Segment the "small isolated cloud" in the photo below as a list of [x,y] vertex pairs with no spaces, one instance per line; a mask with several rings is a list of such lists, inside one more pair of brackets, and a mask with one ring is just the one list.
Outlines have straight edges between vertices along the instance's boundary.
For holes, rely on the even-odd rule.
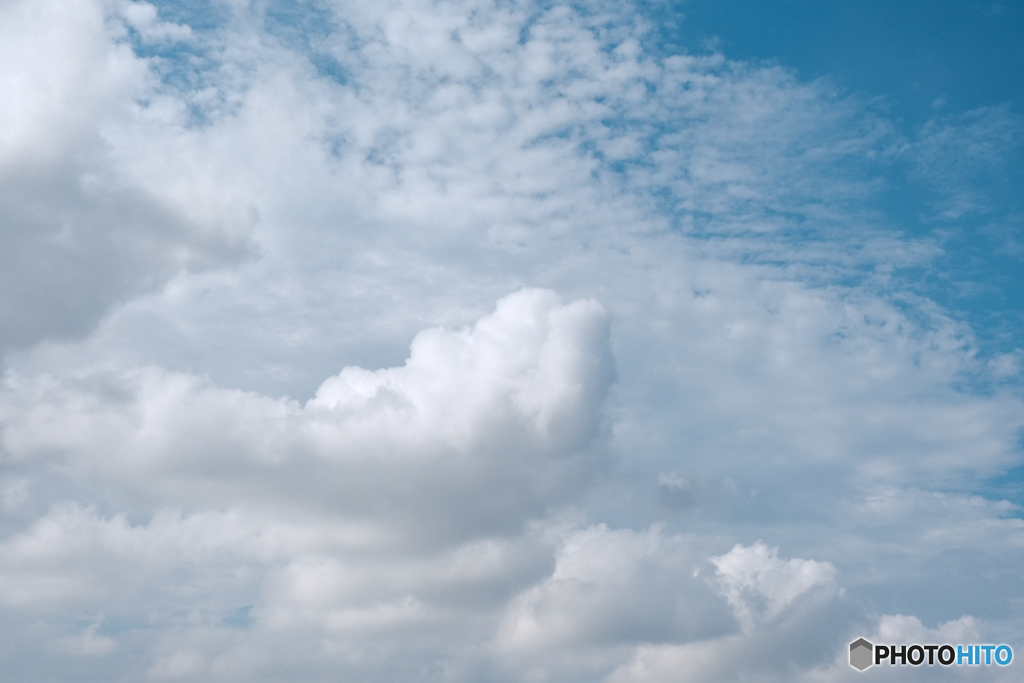
[[737,487],[732,480],[715,480],[699,475],[683,476],[675,472],[658,474],[658,491],[659,501],[669,509],[679,512],[691,512],[720,509],[738,494]]
[[778,558],[778,548],[770,548],[759,541],[748,548],[738,544],[732,550],[724,555],[713,557],[708,560],[716,567],[716,577],[719,587],[733,609],[744,630],[751,631],[755,625],[774,621],[797,599],[813,590],[835,591],[837,570],[831,563],[795,558],[787,560]]
[[159,20],[157,7],[147,2],[134,2],[126,1],[121,3],[120,10],[126,22],[139,36],[144,43],[171,43],[187,41],[193,36],[191,26]]

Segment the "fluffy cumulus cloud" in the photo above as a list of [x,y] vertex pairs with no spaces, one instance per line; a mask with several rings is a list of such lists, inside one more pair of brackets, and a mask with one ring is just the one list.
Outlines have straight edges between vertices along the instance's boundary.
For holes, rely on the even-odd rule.
[[[994,180],[1021,144],[1020,121],[1005,107],[941,117],[906,132],[873,103],[777,67],[665,47],[644,8],[597,1],[567,5],[479,0],[137,2],[132,0],[13,0],[0,4],[0,671],[3,681],[703,681],[846,681],[861,675],[845,661],[850,640],[1008,643],[1024,654],[1019,569],[1024,538],[1016,471],[1021,462],[1020,349],[990,353],[964,318],[933,301],[914,278],[945,258],[949,234],[905,231],[886,201],[895,188],[916,187],[925,219],[941,225],[993,215]],[[924,678],[1011,680],[1013,667],[915,669]],[[880,668],[869,673],[888,680],[908,673]]]
[[[205,188],[189,168],[188,149],[155,149],[173,141],[150,138],[151,127],[177,115],[154,102],[145,110],[139,104],[154,96],[154,73],[127,43],[125,18],[103,2],[70,2],[10,2],[0,8],[0,38],[3,66],[0,76],[4,125],[0,133],[0,189],[2,288],[0,299],[0,343],[7,349],[24,347],[44,339],[73,337],[89,330],[110,306],[160,285],[177,270],[229,263],[245,256],[252,208],[213,184]],[[137,23],[145,20],[147,6],[124,3],[125,15]],[[137,161],[160,154],[162,169],[148,169]],[[144,120],[148,130],[142,137],[125,134]],[[146,30],[159,32],[161,27],[152,16]],[[182,132],[185,147],[199,143]],[[163,181],[171,173],[178,178],[170,184]]]
[[[351,366],[327,380],[306,404],[211,386],[194,377],[150,369],[92,374],[70,381],[9,379],[3,441],[6,463],[13,469],[55,472],[48,481],[24,477],[25,494],[7,496],[8,511],[26,516],[39,494],[64,499],[4,541],[1,600],[15,612],[97,610],[107,619],[134,619],[200,589],[208,618],[219,624],[241,611],[274,633],[299,634],[311,628],[337,638],[456,624],[493,612],[500,597],[547,569],[549,540],[538,526],[553,511],[578,498],[590,480],[606,468],[601,406],[613,374],[605,309],[590,299],[563,305],[550,290],[524,290],[500,300],[496,310],[468,329],[430,329],[416,336],[405,366],[374,371]],[[105,656],[116,648],[119,639],[97,634],[99,620],[82,631],[75,650]],[[89,503],[90,489],[101,489],[105,500]]]
[[223,504],[331,511],[386,532],[394,528],[421,541],[432,535],[474,536],[502,529],[515,529],[552,505],[571,499],[602,466],[604,458],[598,445],[602,401],[613,373],[608,346],[606,314],[597,302],[581,300],[562,307],[552,291],[525,290],[500,300],[497,310],[469,329],[454,331],[437,328],[418,334],[404,366],[373,371],[351,366],[326,381],[306,404],[206,385],[194,376],[170,374],[156,369],[91,374],[69,382],[10,379],[3,443],[8,460],[29,468],[47,462],[61,470],[71,482],[99,477],[118,489],[125,505],[134,499],[202,509]]
[[785,561],[777,557],[778,549],[770,549],[760,542],[748,548],[738,545],[725,555],[710,558],[716,569],[722,590],[746,631],[753,629],[757,621],[773,621],[797,598],[817,586],[830,586],[834,581],[835,567],[828,563],[796,559]]

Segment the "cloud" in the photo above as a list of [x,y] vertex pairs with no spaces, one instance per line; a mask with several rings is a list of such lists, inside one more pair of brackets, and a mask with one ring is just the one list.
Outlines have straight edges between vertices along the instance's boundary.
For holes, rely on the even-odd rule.
[[[866,637],[870,642],[884,644],[951,644],[996,642],[1000,637],[995,629],[970,616],[966,616],[940,623],[934,628],[927,628],[917,617],[886,614],[874,618],[871,626],[857,632],[857,637]],[[889,667],[885,665],[869,669],[872,676],[885,681],[974,680],[981,676],[987,681],[1012,681],[1013,673],[1009,667],[992,667],[985,671],[963,667],[922,666],[918,667]],[[823,666],[807,673],[801,680],[814,681],[856,681],[861,674],[849,665],[847,652],[841,652],[830,666]]]
[[710,562],[714,565],[721,590],[735,611],[737,617],[745,630],[751,630],[758,621],[772,622],[795,600],[813,589],[834,589],[836,570],[830,563],[799,559],[779,560],[777,548],[770,548],[759,542],[748,548],[738,545],[724,555],[710,558]]
[[150,3],[125,1],[121,3],[120,9],[129,27],[138,33],[144,43],[181,42],[191,40],[193,34],[190,26],[160,20],[157,8]]
[[[58,623],[75,611],[105,615],[80,643],[73,634],[58,637],[63,652],[84,654],[131,646],[105,623],[131,622],[147,614],[169,628],[180,617],[173,605],[192,605],[211,628],[230,631],[231,616],[244,609],[258,638],[292,638],[311,629],[332,640],[359,636],[368,652],[379,647],[378,640],[435,628],[461,636],[467,620],[487,619],[514,592],[547,571],[551,544],[532,524],[573,502],[608,461],[601,447],[604,397],[613,376],[605,311],[592,299],[563,304],[551,291],[528,289],[502,298],[493,313],[464,329],[433,328],[417,335],[404,366],[373,371],[350,366],[326,381],[307,404],[211,387],[197,378],[147,369],[124,374],[96,373],[72,381],[8,376],[2,445],[7,466],[56,474],[27,484],[28,494],[7,496],[13,515],[31,519],[34,500],[89,497],[98,487],[115,513],[78,503],[60,502],[3,541],[0,599],[14,613],[49,613]],[[154,662],[153,676],[209,675],[211,663],[202,652],[185,649]]]
[[[1021,552],[1019,501],[994,483],[1019,463],[1023,413],[1010,353],[994,363],[979,357],[982,342],[963,321],[905,283],[937,260],[944,244],[935,237],[910,238],[885,203],[895,183],[957,189],[960,210],[985,214],[986,194],[970,193],[1017,125],[1001,109],[944,119],[906,136],[872,104],[782,69],[705,53],[664,55],[646,16],[629,5],[596,2],[568,7],[525,2],[87,2],[69,4],[9,2],[0,10],[0,107],[0,307],[4,376],[0,397],[0,663],[22,679],[254,681],[309,680],[845,680],[845,647],[854,636],[971,626],[977,634],[1021,632],[1013,601]],[[950,171],[948,155],[978,162]]]
[[697,641],[721,636],[734,630],[735,623],[725,604],[694,570],[702,563],[700,544],[695,539],[667,535],[657,527],[640,532],[624,529],[610,529],[603,524],[575,530],[564,535],[557,553],[554,569],[544,580],[522,592],[509,603],[492,645],[503,664],[523,676],[542,680],[560,678],[578,679],[595,678],[627,659],[639,644]]
[[[44,339],[82,336],[114,305],[159,286],[178,270],[235,262],[246,255],[251,209],[222,195],[216,201],[222,208],[213,208],[196,192],[198,184],[182,175],[185,150],[171,152],[146,136],[125,140],[120,132],[164,107],[144,104],[145,100],[161,100],[150,65],[123,38],[124,27],[101,1],[79,0],[72,2],[11,2],[0,9],[0,98],[4,123],[0,137],[0,349],[23,348]],[[179,193],[125,163],[125,156],[147,157],[179,177]],[[148,6],[122,3],[125,11],[134,16]],[[220,194],[214,182],[204,192]],[[182,131],[182,121],[167,121]]]
[[373,371],[350,367],[326,381],[306,404],[206,386],[198,378],[149,370],[85,377],[73,384],[48,381],[25,383],[14,377],[3,435],[3,449],[13,461],[52,460],[74,476],[97,477],[122,490],[125,503],[141,494],[147,503],[208,507],[230,499],[236,504],[318,508],[370,523],[399,524],[412,536],[473,534],[516,526],[571,497],[600,468],[601,452],[590,448],[600,435],[602,401],[612,378],[605,312],[594,300],[562,305],[549,290],[525,290],[502,299],[494,313],[481,319],[473,328],[455,331],[438,328],[421,332],[412,343],[409,359],[402,367]]
[[740,680],[750,675],[766,680],[784,680],[792,676],[793,666],[804,672],[827,658],[837,639],[837,629],[857,612],[841,599],[835,568],[830,563],[803,559],[779,559],[777,550],[756,542],[747,548],[739,544],[726,554],[707,558],[706,562],[715,568],[715,576],[695,579],[717,589],[733,609],[738,626],[689,641],[651,642],[638,645],[604,680],[616,683],[666,681]]

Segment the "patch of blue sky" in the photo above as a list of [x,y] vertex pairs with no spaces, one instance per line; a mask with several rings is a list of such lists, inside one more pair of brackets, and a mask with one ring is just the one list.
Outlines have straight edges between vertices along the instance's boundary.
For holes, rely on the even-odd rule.
[[344,26],[340,26],[331,12],[315,3],[302,0],[277,0],[266,5],[263,16],[265,29],[290,49],[306,58],[317,70],[320,76],[344,84],[350,81],[345,69],[332,55],[327,45],[330,40],[336,40],[338,33],[345,30]]
[[252,615],[253,605],[246,605],[236,609],[222,619],[222,623],[232,628],[239,629],[250,628],[254,621]]
[[[1024,518],[1024,464],[1005,471],[998,476],[986,480],[976,493],[992,500],[1004,500],[1012,504],[1014,508],[1007,508],[1006,517]],[[1024,442],[1019,446],[1024,451]]]
[[1024,8],[1019,3],[970,0],[783,0],[774,3],[761,0],[672,0],[645,3],[665,42],[694,51],[718,48],[731,58],[775,61],[798,71],[804,79],[826,77],[851,90],[884,98],[895,117],[912,122],[930,117],[936,107],[962,111],[1004,102],[1024,105],[1020,83],[1024,81],[1024,56],[1019,47],[1024,28]]
[[[929,166],[930,177],[912,171],[904,181],[893,183],[893,191],[905,193],[903,198],[890,200],[892,213],[899,218],[898,227],[911,235],[931,238],[942,247],[942,253],[926,267],[904,279],[971,324],[977,334],[983,355],[1007,353],[1024,347],[1024,266],[1024,207],[1019,199],[1024,192],[1024,132],[1013,116],[1009,122],[1012,132],[989,141],[990,150],[973,155],[966,151],[953,151],[948,158],[923,159],[921,164]],[[966,126],[958,126],[949,135],[967,138]]]
[[[154,4],[157,8],[159,19],[164,22],[188,26],[192,35],[192,39],[149,40],[133,27],[127,26],[127,37],[134,51],[138,56],[148,60],[151,68],[164,84],[186,95],[201,91],[214,83],[218,74],[219,51],[220,47],[216,32],[229,23],[231,18],[228,8],[215,4],[185,1],[181,2],[158,0]],[[197,125],[207,122],[209,118],[205,107],[196,102],[190,102],[189,106],[192,122]]]
[[[204,48],[188,45],[179,44],[172,46],[143,46],[136,49],[137,54],[151,60],[151,67],[164,84],[184,93],[199,91],[209,85],[216,72],[216,58]],[[201,107],[191,106],[193,116],[199,121],[206,120]]]
[[[904,147],[891,164],[874,167],[884,182],[867,203],[886,218],[880,223],[896,233],[933,242],[942,252],[925,267],[904,269],[890,282],[933,300],[973,327],[982,359],[1024,349],[1024,209],[1019,198],[1024,197],[1024,88],[1024,50],[1020,50],[1020,36],[1024,34],[1024,8],[1019,3],[904,0],[787,0],[771,3],[755,0],[676,0],[640,4],[655,27],[661,53],[686,52],[697,54],[720,51],[728,58],[781,65],[805,80],[824,79],[891,122]],[[810,237],[813,231],[786,230],[794,238]]]
[[906,286],[915,288],[939,303],[954,316],[970,324],[979,343],[979,351],[983,359],[1024,347],[1024,314],[1020,293],[1024,291],[1024,268],[1020,256],[1001,252],[1001,239],[983,230],[969,232],[958,230],[950,233],[943,243],[943,253],[926,266],[907,270],[899,279]]
[[[170,0],[156,0],[155,5],[162,21],[189,26],[196,39],[183,41],[147,41],[136,30],[129,28],[129,38],[136,53],[141,57],[150,59],[152,67],[164,83],[186,95],[193,124],[201,126],[211,120],[211,110],[219,110],[226,103],[218,99],[190,101],[187,94],[198,92],[216,83],[220,77],[219,66],[223,58],[222,30],[235,20],[229,5]],[[263,28],[289,49],[307,58],[321,76],[345,83],[344,70],[327,52],[318,48],[335,29],[328,12],[311,3],[292,0],[278,0],[262,7]]]
[[157,9],[161,20],[173,23],[188,25],[195,33],[210,33],[227,25],[231,19],[231,7],[226,3],[212,3],[207,0],[149,0]]

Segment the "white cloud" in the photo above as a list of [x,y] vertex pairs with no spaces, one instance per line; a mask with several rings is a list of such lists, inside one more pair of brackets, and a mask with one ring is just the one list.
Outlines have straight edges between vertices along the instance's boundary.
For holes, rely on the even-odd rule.
[[593,678],[628,659],[637,644],[703,640],[732,632],[736,626],[725,604],[694,571],[701,564],[700,543],[691,538],[665,535],[658,527],[641,532],[598,525],[573,531],[565,536],[557,553],[554,571],[544,580],[524,591],[509,604],[492,646],[506,666],[534,679]]
[[[1011,354],[985,368],[970,329],[927,300],[897,290],[906,268],[930,263],[940,245],[899,235],[877,201],[902,158],[920,162],[919,182],[946,187],[949,149],[984,159],[1013,122],[992,111],[929,126],[911,145],[870,106],[781,69],[735,62],[720,54],[658,56],[643,18],[626,5],[543,6],[529,2],[114,3],[6,2],[0,15],[0,265],[0,343],[6,347],[0,405],[0,598],[2,667],[25,672],[21,679],[256,681],[305,680],[845,680],[844,645],[863,623],[878,630],[950,623],[1018,633],[1019,613],[989,596],[1014,590],[1022,540],[1018,508],[984,487],[1020,460],[1018,437],[1024,420]],[[1005,380],[998,392],[973,392],[970,381],[989,372]],[[956,195],[956,211],[982,211],[983,196]]]
[[158,18],[158,9],[153,5],[146,2],[133,2],[125,0],[121,2],[120,9],[128,25],[138,33],[145,43],[175,42],[188,41],[192,36],[191,26],[162,21]]
[[[412,637],[426,628],[464,640],[467,624],[493,622],[506,599],[548,571],[551,545],[534,521],[573,502],[606,460],[601,451],[602,400],[612,376],[605,312],[597,302],[581,300],[564,306],[549,290],[524,290],[500,300],[494,313],[461,330],[431,329],[417,335],[405,366],[375,371],[350,367],[328,380],[307,404],[209,387],[196,378],[147,369],[125,374],[98,373],[63,382],[9,376],[2,445],[8,463],[25,469],[51,469],[53,476],[33,479],[34,493],[88,498],[90,490],[104,489],[106,505],[127,511],[110,514],[76,503],[60,503],[3,541],[0,565],[0,600],[13,614],[47,613],[59,624],[73,613],[102,614],[112,623],[149,619],[170,636],[183,611],[193,613],[197,626],[230,633],[232,615],[246,609],[254,638],[294,639],[312,630],[333,643],[360,638],[359,652],[379,651],[381,638]],[[151,676],[207,676],[219,666],[209,648],[183,645],[155,659]],[[94,627],[92,641],[68,634],[56,637],[61,653],[86,654],[121,640]],[[16,515],[32,515],[25,496],[10,498]],[[228,649],[252,647],[248,637]]]
[[[148,106],[146,100],[160,100],[150,63],[136,55],[122,36],[123,26],[107,13],[107,4],[97,1],[49,2],[6,2],[0,11],[0,158],[0,348],[27,347],[45,338],[83,335],[113,306],[143,291],[155,289],[178,270],[236,261],[246,254],[251,212],[222,195],[216,181],[201,189],[218,197],[222,210],[211,211],[188,172],[181,152],[165,157],[159,140],[152,141],[152,128],[142,137],[125,141],[119,130],[132,127],[134,119],[149,117],[167,101]],[[171,192],[122,163],[125,154],[146,158],[182,179],[176,184],[192,191]],[[144,7],[125,3],[127,12]]]
[[738,544],[726,554],[709,559],[715,567],[718,581],[724,595],[731,605],[744,629],[749,631],[759,622],[769,623],[778,618],[794,600],[814,589],[831,590],[835,589],[836,569],[831,563],[800,559],[783,560],[778,558],[778,548],[770,548],[759,542],[747,548]]
[[[848,643],[858,637],[865,637],[871,642],[881,644],[965,644],[972,643],[1001,642],[997,629],[970,616],[966,616],[937,624],[936,628],[928,628],[917,617],[885,614],[875,618],[872,626],[857,632],[850,637]],[[959,681],[963,680],[1012,681],[1015,675],[1011,667],[992,666],[982,670],[965,666],[922,666],[890,667],[884,664],[867,670],[872,677],[885,681],[921,681],[940,680]],[[852,668],[849,664],[847,651],[838,652],[835,661],[829,666],[822,666],[806,673],[800,680],[838,682],[862,680],[863,673]]]
[[551,291],[525,290],[501,300],[495,312],[469,329],[454,331],[437,328],[418,334],[404,367],[373,371],[350,367],[323,383],[316,396],[305,404],[205,386],[199,379],[147,369],[120,375],[99,374],[71,383],[12,379],[2,440],[8,459],[55,461],[63,470],[85,478],[97,477],[122,490],[125,502],[141,494],[148,500],[187,506],[217,505],[226,499],[245,505],[309,506],[387,526],[398,519],[404,533],[459,535],[497,528],[513,528],[552,505],[560,505],[600,469],[601,453],[590,448],[600,434],[601,404],[612,377],[605,313],[594,300],[562,305]]

